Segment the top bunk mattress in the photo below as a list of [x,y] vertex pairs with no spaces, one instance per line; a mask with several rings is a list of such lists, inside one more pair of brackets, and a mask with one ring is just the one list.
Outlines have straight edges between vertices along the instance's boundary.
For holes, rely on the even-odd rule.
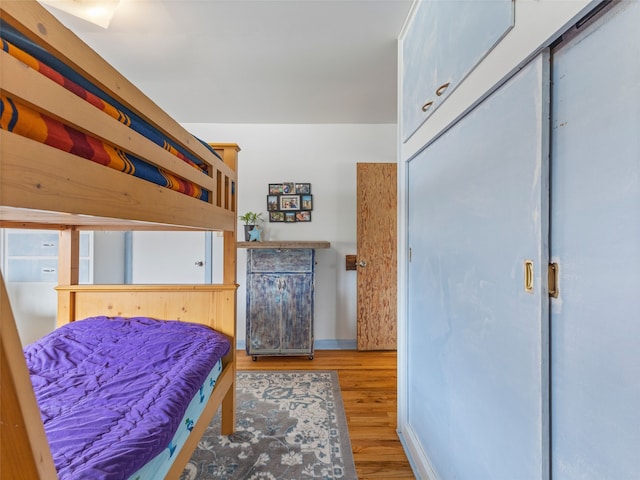
[[205,326],[186,322],[158,320],[140,317],[127,319],[122,318],[94,317],[65,325],[25,348],[25,357],[59,478],[123,479],[167,448],[191,400],[195,396],[213,367],[230,350],[230,343],[225,336]]
[[[1,94],[0,99],[0,128],[10,131],[95,162],[204,201],[209,201],[209,192],[195,184],[187,181],[132,154],[81,131],[33,108],[17,99]],[[37,44],[0,19],[0,46],[5,52],[89,103],[109,116],[140,134],[194,168],[208,174],[208,166],[197,157],[147,122],[134,112]],[[220,156],[206,143],[194,137],[199,142],[221,161]]]

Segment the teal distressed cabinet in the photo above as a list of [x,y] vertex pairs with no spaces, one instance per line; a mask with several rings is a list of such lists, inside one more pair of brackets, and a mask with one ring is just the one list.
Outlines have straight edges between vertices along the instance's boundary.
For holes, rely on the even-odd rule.
[[[296,248],[268,248],[275,246],[288,246],[290,242],[243,242],[238,245],[247,247],[246,305],[246,351],[255,361],[259,355],[304,355],[312,359],[314,355],[313,342],[314,293],[315,275],[315,248],[304,248],[307,242],[291,242]],[[315,247],[317,242],[308,244]]]

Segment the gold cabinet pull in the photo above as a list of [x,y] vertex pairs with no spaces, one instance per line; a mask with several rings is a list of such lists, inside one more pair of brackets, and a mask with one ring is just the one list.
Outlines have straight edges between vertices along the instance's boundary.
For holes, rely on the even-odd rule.
[[441,96],[446,90],[450,84],[450,82],[447,82],[439,87],[436,91],[436,95],[439,96]]
[[550,263],[548,267],[548,289],[550,297],[557,298],[559,294],[558,281],[558,263]]
[[433,105],[433,101],[430,101],[426,103],[421,108],[423,112],[425,112]]
[[529,293],[533,293],[534,289],[534,267],[533,260],[524,260],[524,288],[525,292]]

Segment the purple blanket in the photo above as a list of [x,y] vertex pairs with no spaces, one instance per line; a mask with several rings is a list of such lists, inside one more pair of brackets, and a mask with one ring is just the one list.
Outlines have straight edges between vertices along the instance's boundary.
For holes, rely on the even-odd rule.
[[167,447],[189,403],[201,386],[215,363],[229,351],[230,345],[225,336],[205,326],[175,321],[163,321],[144,318],[120,318],[94,317],[65,325],[25,349],[25,355],[48,439],[60,479],[125,479]]

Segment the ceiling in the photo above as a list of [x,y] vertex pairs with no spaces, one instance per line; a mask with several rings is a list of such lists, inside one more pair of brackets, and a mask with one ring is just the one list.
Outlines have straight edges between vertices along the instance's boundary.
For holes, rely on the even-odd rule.
[[395,123],[397,115],[396,101],[397,73],[397,38],[410,8],[411,0],[122,0],[107,30],[47,6],[58,18],[168,113],[181,123],[248,123],[252,124],[337,123]]

